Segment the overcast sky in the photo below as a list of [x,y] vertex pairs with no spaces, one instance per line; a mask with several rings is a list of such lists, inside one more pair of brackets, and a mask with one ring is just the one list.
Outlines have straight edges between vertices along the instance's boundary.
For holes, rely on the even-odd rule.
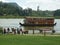
[[36,10],[38,5],[39,5],[41,11],[42,10],[53,10],[60,9],[60,0],[0,0],[0,1],[7,2],[15,2],[20,6],[24,8],[29,8],[27,7],[34,9],[32,10]]

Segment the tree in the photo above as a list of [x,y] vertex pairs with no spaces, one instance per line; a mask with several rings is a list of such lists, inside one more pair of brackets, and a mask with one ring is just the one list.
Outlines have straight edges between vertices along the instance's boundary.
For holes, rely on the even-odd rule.
[[28,15],[31,16],[32,14],[32,9],[30,8],[28,8]]
[[59,9],[55,11],[54,12],[54,16],[60,16],[60,9]]
[[22,15],[22,11],[23,11],[22,7],[16,7],[16,9],[17,13],[21,16]]
[[4,15],[3,14],[3,9],[2,11],[3,7],[3,3],[1,1],[0,4],[0,16]]
[[31,16],[32,14],[32,9],[30,8],[25,9],[23,11],[23,15],[26,16]]
[[24,9],[22,13],[24,15],[22,16],[27,16],[28,14],[28,13],[27,9]]

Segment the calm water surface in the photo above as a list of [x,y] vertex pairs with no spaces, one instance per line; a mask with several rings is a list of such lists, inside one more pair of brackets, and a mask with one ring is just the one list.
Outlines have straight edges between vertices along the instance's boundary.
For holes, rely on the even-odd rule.
[[[12,27],[17,28],[19,28],[20,27],[19,22],[24,23],[24,19],[0,19],[0,27],[7,28],[7,27],[12,28]],[[57,31],[55,32],[59,32],[60,34],[60,19],[55,19],[56,24],[57,23],[55,27],[54,25],[54,29]],[[23,27],[22,26],[22,28],[23,28]]]

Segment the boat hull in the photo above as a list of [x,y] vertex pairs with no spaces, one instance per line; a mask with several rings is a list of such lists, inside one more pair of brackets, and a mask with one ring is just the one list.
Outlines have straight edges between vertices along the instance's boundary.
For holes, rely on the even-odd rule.
[[57,23],[53,24],[24,24],[18,23],[22,26],[55,26],[56,24]]

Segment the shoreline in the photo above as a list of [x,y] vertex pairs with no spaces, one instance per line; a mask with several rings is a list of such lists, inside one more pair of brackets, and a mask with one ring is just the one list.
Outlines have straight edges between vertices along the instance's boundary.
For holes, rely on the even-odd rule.
[[[18,19],[26,17],[30,17],[28,16],[0,16],[0,19]],[[52,16],[29,16],[32,17],[54,17]],[[60,16],[55,16],[54,19],[60,19]]]

